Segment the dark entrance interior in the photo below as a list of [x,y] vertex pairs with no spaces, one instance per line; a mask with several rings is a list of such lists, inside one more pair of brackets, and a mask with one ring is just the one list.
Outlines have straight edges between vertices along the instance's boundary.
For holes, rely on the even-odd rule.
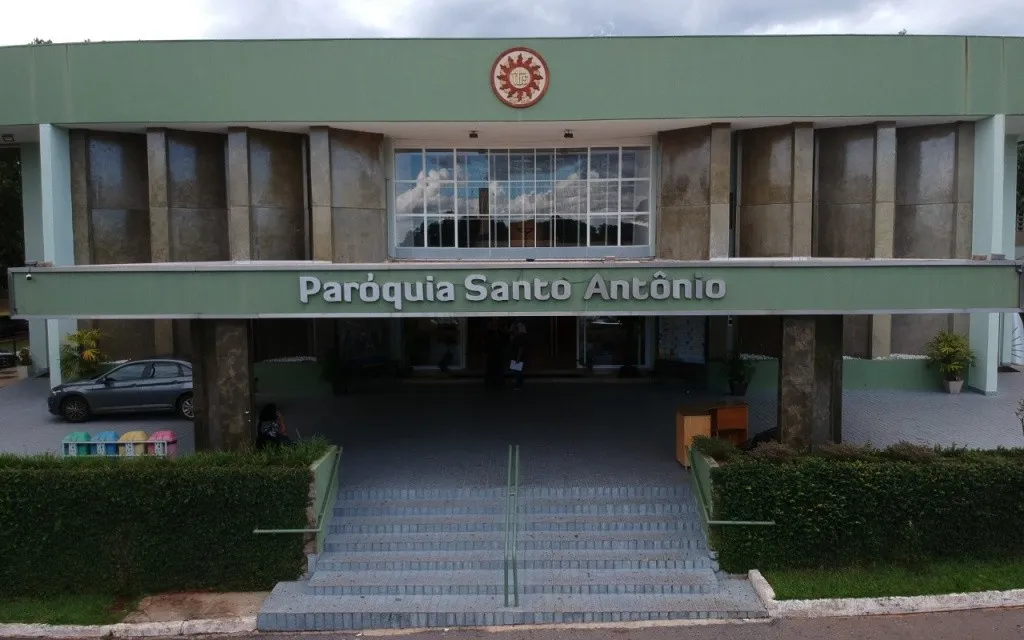
[[489,330],[506,331],[511,322],[521,322],[526,326],[527,335],[524,359],[528,364],[531,374],[542,373],[564,373],[577,372],[577,317],[528,317],[512,319],[500,318],[467,318],[467,369],[471,372],[480,372],[485,368]]

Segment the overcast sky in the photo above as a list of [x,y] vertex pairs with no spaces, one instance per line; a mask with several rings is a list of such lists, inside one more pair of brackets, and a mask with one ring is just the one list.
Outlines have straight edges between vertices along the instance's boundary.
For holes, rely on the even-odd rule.
[[61,42],[81,41],[228,38],[435,37],[745,34],[824,33],[896,33],[905,28],[912,34],[1024,35],[1024,0],[527,0],[522,2],[495,0],[0,0],[0,45],[29,43],[35,37]]

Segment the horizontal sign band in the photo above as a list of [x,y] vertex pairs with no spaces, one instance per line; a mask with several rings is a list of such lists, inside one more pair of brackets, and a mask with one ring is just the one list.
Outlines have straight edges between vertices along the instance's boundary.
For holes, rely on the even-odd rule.
[[1020,308],[1020,276],[1014,263],[882,264],[873,266],[821,265],[799,269],[780,269],[769,266],[721,266],[705,263],[678,267],[568,265],[563,267],[435,268],[423,264],[420,269],[320,269],[314,264],[295,264],[289,269],[152,270],[139,266],[108,271],[42,268],[11,271],[12,314],[18,317],[162,317],[304,317],[343,316],[362,317],[480,315],[687,315],[833,313],[917,313],[963,311],[1014,311]]

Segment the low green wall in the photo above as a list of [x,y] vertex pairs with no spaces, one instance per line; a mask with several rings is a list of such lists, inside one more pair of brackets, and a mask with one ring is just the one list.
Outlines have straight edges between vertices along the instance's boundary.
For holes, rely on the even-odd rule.
[[[894,389],[940,391],[941,387],[935,371],[928,369],[924,359],[888,360],[844,359],[843,386],[847,390],[870,389]],[[748,389],[752,391],[769,391],[777,388],[779,369],[778,359],[750,361],[754,366],[754,373]],[[712,362],[709,366],[709,383],[711,392],[726,393],[728,388],[724,364]]]
[[[320,531],[316,534],[315,547],[315,553],[322,553],[328,533],[332,510],[337,499],[339,488],[337,473],[340,462],[341,450],[336,446],[331,446],[326,454],[311,466],[311,471],[313,478],[313,499],[309,521],[312,528],[322,525]],[[323,519],[319,520],[322,513]]]
[[302,397],[331,395],[331,389],[330,384],[322,379],[320,365],[316,362],[305,361],[303,362],[259,362],[254,364],[254,374],[257,380],[257,392],[277,396],[295,396]]

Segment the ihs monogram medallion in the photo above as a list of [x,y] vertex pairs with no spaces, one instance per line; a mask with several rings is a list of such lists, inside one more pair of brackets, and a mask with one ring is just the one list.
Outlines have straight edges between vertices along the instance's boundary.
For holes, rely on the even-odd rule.
[[545,61],[536,51],[523,47],[515,47],[500,54],[492,66],[491,75],[492,88],[497,98],[510,107],[519,108],[529,107],[537,103],[544,95],[550,82],[550,75]]

